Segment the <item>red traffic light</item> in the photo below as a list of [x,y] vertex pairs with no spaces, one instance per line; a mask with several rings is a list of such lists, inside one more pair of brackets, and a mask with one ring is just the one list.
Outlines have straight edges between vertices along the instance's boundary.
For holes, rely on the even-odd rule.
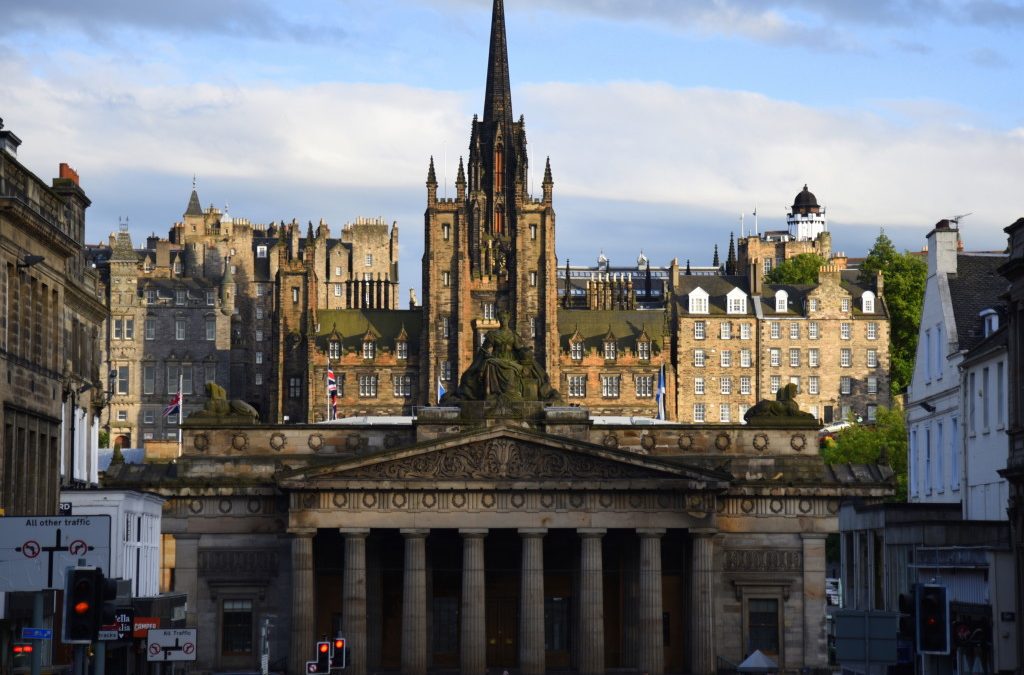
[[318,648],[319,652],[323,653],[327,653],[329,650],[330,646],[329,644],[324,642],[325,643],[320,643],[318,644]]
[[84,601],[79,601],[73,605],[73,610],[76,614],[83,615],[89,612],[91,606],[88,602]]
[[33,644],[13,644],[13,653],[16,655],[20,655],[31,654],[34,650]]
[[345,647],[345,638],[335,638],[333,644],[335,650],[343,650]]

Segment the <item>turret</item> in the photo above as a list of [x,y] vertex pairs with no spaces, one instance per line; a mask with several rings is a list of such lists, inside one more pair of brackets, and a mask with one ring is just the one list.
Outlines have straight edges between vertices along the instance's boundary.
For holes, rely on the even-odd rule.
[[553,182],[550,161],[550,157],[547,157],[542,187],[543,191],[543,202],[546,204],[551,204],[553,197]]
[[220,297],[221,305],[220,309],[223,315],[229,316],[234,313],[236,287],[231,268],[231,260],[229,256],[225,260],[224,272],[220,284]]
[[460,155],[456,183],[456,190],[457,200],[460,202],[464,201],[466,197],[466,180],[463,162],[463,159]]

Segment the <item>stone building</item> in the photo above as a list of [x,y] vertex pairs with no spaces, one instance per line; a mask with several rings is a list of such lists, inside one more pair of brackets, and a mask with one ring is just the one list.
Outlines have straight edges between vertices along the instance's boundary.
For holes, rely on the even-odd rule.
[[832,259],[831,240],[824,207],[819,205],[816,196],[805,187],[796,196],[787,218],[788,230],[758,232],[755,219],[755,234],[740,237],[738,241],[736,270],[742,273],[752,263],[756,264],[763,274],[767,274],[785,260],[806,253],[816,254],[827,260]]
[[98,478],[94,448],[98,429],[97,415],[102,405],[104,382],[100,375],[99,332],[106,315],[95,272],[88,266],[82,252],[86,210],[91,203],[79,184],[79,175],[66,164],[60,164],[59,175],[49,185],[21,163],[16,154],[22,141],[0,121],[0,308],[0,427],[0,514],[13,515],[56,513],[60,487],[96,485]]

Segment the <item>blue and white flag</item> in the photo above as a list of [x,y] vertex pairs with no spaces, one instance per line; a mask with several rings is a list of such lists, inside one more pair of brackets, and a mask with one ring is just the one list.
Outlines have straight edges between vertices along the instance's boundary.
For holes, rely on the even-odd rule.
[[437,380],[437,401],[439,404],[446,391],[446,390],[442,383],[440,375]]
[[665,373],[665,368],[663,364],[659,371],[658,384],[656,398],[657,398],[658,412],[657,419],[664,420],[666,419],[665,399],[666,394]]

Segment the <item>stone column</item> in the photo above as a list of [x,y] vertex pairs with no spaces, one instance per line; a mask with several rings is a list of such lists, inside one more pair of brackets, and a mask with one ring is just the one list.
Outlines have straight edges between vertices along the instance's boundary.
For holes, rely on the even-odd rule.
[[803,609],[804,638],[803,665],[811,668],[823,667],[827,665],[825,633],[825,610],[826,596],[825,587],[826,565],[826,534],[808,533],[802,535],[803,593],[804,604]]
[[637,666],[639,671],[654,675],[661,675],[664,671],[664,644],[662,584],[661,538],[665,533],[665,529],[637,529],[640,538],[638,632],[638,653]]
[[547,531],[543,528],[519,530],[522,540],[522,571],[521,576],[519,641],[520,649],[520,674],[525,675],[542,675],[545,671],[544,591],[543,538]]
[[602,538],[607,530],[595,528],[579,528],[578,533],[581,539],[580,620],[579,632],[581,641],[579,669],[580,675],[605,675],[604,615],[603,610],[603,577]]
[[379,544],[375,539],[368,539],[367,544],[367,624],[367,665],[370,670],[379,669],[381,660],[383,619],[382,614],[383,597],[382,588],[382,579]]
[[339,528],[345,540],[344,551],[344,561],[342,631],[347,640],[348,656],[347,667],[349,675],[365,675],[367,671],[367,589],[366,566],[366,539],[370,529],[356,528]]
[[305,662],[313,657],[315,642],[315,595],[314,580],[313,539],[316,533],[316,529],[297,529],[291,531],[292,537],[292,598],[290,671],[296,673],[305,673]]
[[488,529],[459,529],[463,539],[463,562],[461,616],[461,645],[460,672],[464,675],[483,675],[486,671],[486,633],[484,543]]
[[427,634],[425,542],[429,529],[401,529],[401,533],[405,539],[402,629],[401,658],[401,668],[403,675],[425,675],[427,666]]
[[714,562],[714,530],[691,530],[692,546],[691,575],[691,672],[695,675],[710,675],[716,671],[715,629],[716,618],[715,613],[714,582],[715,577]]

